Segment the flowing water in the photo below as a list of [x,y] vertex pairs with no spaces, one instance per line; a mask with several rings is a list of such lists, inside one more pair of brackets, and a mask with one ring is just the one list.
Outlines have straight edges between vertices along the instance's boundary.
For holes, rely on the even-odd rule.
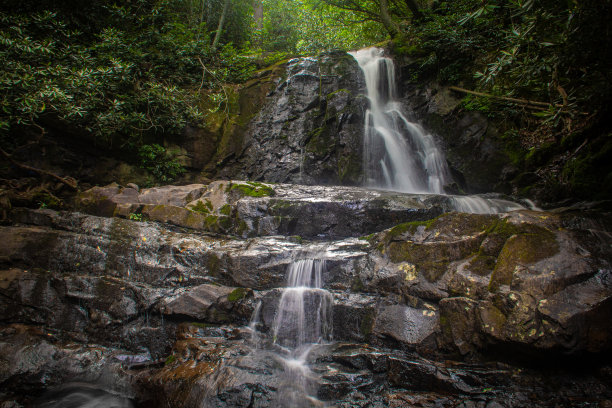
[[363,166],[365,173],[365,184],[370,187],[413,193],[444,193],[444,185],[452,181],[443,155],[436,145],[432,135],[428,134],[421,126],[408,120],[402,112],[401,105],[397,98],[397,88],[393,60],[383,56],[383,50],[373,47],[350,53],[358,62],[364,74],[370,106],[365,115]]
[[[318,345],[331,340],[332,336],[332,312],[333,298],[330,292],[322,288],[325,269],[325,260],[315,257],[293,261],[287,268],[286,286],[282,291],[271,329],[273,346],[273,358],[281,364],[283,368],[276,405],[284,407],[310,407],[323,405],[316,397],[317,377],[309,368],[307,359],[312,349]],[[260,304],[258,305],[249,326],[252,330],[256,348],[258,347],[257,322]],[[264,353],[272,350],[259,350]]]
[[[384,56],[384,50],[375,47],[371,47],[351,53],[364,73],[368,98],[370,105],[365,115],[363,153],[363,166],[366,186],[410,193],[426,193],[445,194],[444,186],[453,182],[444,156],[436,144],[432,135],[427,133],[421,126],[408,120],[402,112],[401,104],[397,99],[397,89],[393,60]],[[523,205],[510,201],[492,197],[470,196],[453,196],[452,200],[455,210],[462,212],[488,214],[524,209]],[[529,208],[536,208],[530,204]]]

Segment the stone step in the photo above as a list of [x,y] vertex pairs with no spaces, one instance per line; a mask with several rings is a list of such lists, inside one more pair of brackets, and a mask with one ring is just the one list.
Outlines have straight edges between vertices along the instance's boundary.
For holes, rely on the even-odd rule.
[[364,236],[393,226],[402,222],[427,220],[456,209],[472,212],[496,212],[524,208],[519,204],[495,198],[469,198],[430,194],[408,194],[353,187],[327,186],[311,186],[233,181],[216,181],[208,185],[168,186],[138,191],[134,188],[122,188],[115,184],[104,187],[95,187],[81,194],[76,201],[77,207],[86,213],[107,217],[116,216],[125,218],[142,219],[175,225],[179,227],[241,237],[270,236],[280,235],[325,240]]

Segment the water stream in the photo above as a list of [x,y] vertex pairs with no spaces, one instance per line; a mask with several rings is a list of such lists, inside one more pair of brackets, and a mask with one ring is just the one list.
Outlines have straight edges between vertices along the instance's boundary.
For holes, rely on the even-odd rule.
[[[402,112],[401,104],[397,98],[397,88],[393,59],[384,56],[384,49],[372,47],[350,53],[357,61],[364,74],[370,106],[365,115],[363,153],[364,184],[368,187],[411,193],[424,193],[445,194],[444,187],[453,181],[443,153],[437,146],[432,135],[426,132],[419,124],[409,121]],[[471,213],[490,214],[525,209],[523,205],[504,199],[473,195],[471,196],[452,196],[452,202],[456,211]],[[528,208],[536,209],[530,202]]]
[[[330,341],[332,337],[332,312],[333,298],[330,292],[322,288],[323,284],[323,274],[326,269],[325,260],[317,257],[292,261],[287,268],[286,286],[282,290],[271,329],[272,339],[272,349],[259,351],[272,353],[272,357],[282,364],[283,370],[278,392],[277,406],[288,407],[301,407],[324,406],[316,397],[317,377],[310,369],[307,360],[312,349],[318,345]],[[262,347],[258,340],[257,323],[260,306],[258,305],[249,326],[252,330],[255,347]]]
[[450,182],[451,178],[444,156],[438,148],[432,136],[419,125],[408,120],[402,112],[401,105],[397,98],[397,88],[393,61],[389,57],[384,57],[382,49],[372,47],[350,53],[358,62],[364,74],[370,106],[365,115],[364,133],[363,164],[366,186],[410,193],[444,193],[444,186]]

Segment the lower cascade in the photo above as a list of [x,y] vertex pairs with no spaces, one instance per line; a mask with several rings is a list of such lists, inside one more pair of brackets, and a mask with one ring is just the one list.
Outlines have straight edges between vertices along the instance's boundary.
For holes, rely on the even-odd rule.
[[[281,384],[276,404],[285,407],[300,407],[323,406],[314,395],[316,391],[316,377],[308,366],[307,359],[313,347],[332,339],[332,310],[333,298],[330,292],[322,288],[322,276],[326,268],[325,260],[317,258],[296,260],[290,263],[287,269],[286,287],[282,289],[271,330],[272,336],[272,345],[268,351],[282,363],[283,371]],[[253,339],[259,339],[256,331],[259,308],[256,308],[250,326],[254,330]],[[255,348],[262,345],[255,341]]]
[[282,346],[298,349],[308,344],[318,343],[331,338],[331,310],[332,298],[329,292],[321,288],[322,284],[322,273],[325,268],[325,261],[320,259],[304,259],[292,262],[288,268],[287,287],[283,289],[273,326],[273,334],[274,342]]

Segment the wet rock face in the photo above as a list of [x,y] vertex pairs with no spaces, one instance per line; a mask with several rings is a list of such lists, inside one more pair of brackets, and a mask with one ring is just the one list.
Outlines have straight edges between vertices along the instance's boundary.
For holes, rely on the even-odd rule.
[[[84,213],[16,208],[11,211],[11,224],[0,226],[0,382],[12,395],[0,394],[0,401],[13,398],[27,405],[24,397],[79,378],[105,390],[122,390],[117,396],[149,406],[253,406],[281,406],[292,386],[287,362],[274,352],[274,323],[290,263],[299,259],[326,259],[321,285],[331,300],[329,333],[336,343],[316,346],[308,355],[310,395],[336,406],[403,406],[414,404],[453,406],[542,406],[551,395],[534,391],[532,386],[549,380],[504,367],[471,367],[435,362],[452,356],[476,361],[492,352],[510,359],[517,354],[534,357],[607,353],[612,346],[612,337],[608,329],[612,306],[610,226],[605,214],[520,211],[491,215],[448,213],[451,198],[445,196],[398,194],[345,187],[316,187],[220,181],[209,184],[143,189],[113,185],[89,190],[76,199]],[[602,381],[589,377],[566,389],[555,401],[561,405],[575,397],[582,386],[589,387],[591,402],[610,398]],[[574,382],[570,374],[562,374],[559,381]],[[114,381],[103,380],[109,371]]]
[[[515,345],[519,349],[548,351],[563,349],[566,353],[599,352],[611,349],[612,336],[602,333],[596,320],[612,317],[610,274],[610,259],[595,257],[583,248],[586,242],[580,239],[582,232],[565,229],[563,216],[533,212],[515,212],[502,216],[447,214],[429,222],[402,224],[371,239],[380,255],[373,255],[384,274],[395,285],[381,284],[381,275],[363,275],[364,286],[388,291],[395,286],[408,298],[435,301],[440,325],[439,345],[466,355],[488,347]],[[610,245],[610,236],[594,230],[593,234],[602,240],[597,244],[589,243],[594,248]],[[396,330],[395,336],[401,334],[401,324],[391,324]]]
[[77,199],[77,205],[82,211],[99,216],[140,217],[144,220],[155,221],[196,230],[247,237],[281,235],[312,239],[334,239],[363,236],[403,221],[429,219],[440,214],[444,209],[452,206],[451,199],[444,196],[404,194],[368,190],[356,187],[299,186],[283,184],[267,184],[255,182],[225,181],[216,181],[207,186],[196,184],[176,188],[171,186],[142,190],[138,192],[132,188],[121,188],[116,185],[93,188],[81,194]]
[[485,116],[478,112],[464,111],[459,109],[462,96],[454,93],[447,88],[435,83],[425,85],[405,82],[403,86],[404,95],[402,102],[404,106],[413,117],[418,118],[420,123],[437,137],[437,141],[444,151],[455,180],[464,191],[471,193],[492,192],[510,193],[510,182],[519,172],[505,150],[505,146],[500,140],[500,131]]
[[286,75],[266,97],[260,112],[250,123],[246,129],[242,148],[219,172],[216,178],[233,178],[275,182],[289,182],[305,184],[359,184],[361,180],[361,171],[363,120],[366,104],[365,95],[365,82],[359,66],[353,57],[343,52],[327,52],[315,58],[299,58],[287,62]]

